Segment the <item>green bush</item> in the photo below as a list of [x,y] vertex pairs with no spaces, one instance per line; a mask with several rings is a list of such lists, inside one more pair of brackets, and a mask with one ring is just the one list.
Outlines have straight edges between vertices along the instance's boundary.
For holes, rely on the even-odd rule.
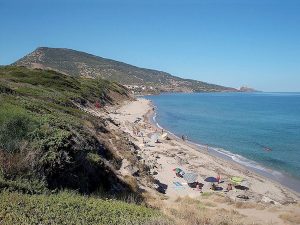
[[36,180],[18,179],[13,181],[11,180],[7,180],[2,177],[0,177],[0,190],[5,190],[11,192],[16,191],[21,193],[30,194],[39,194],[46,193],[49,191],[48,190],[44,183],[40,181]]
[[34,121],[31,115],[30,115],[23,109],[14,105],[8,104],[3,104],[0,110],[0,149],[6,150],[7,152],[12,153],[20,148],[20,144],[21,144],[23,140],[27,139],[29,134],[33,129]]
[[142,206],[109,199],[105,200],[94,197],[81,196],[75,193],[63,192],[58,194],[44,195],[31,195],[15,193],[10,193],[5,191],[0,194],[0,224],[61,224],[83,224],[87,225],[92,224],[106,224],[104,225],[115,224],[117,225],[122,224],[144,224],[152,220],[163,219],[162,215],[156,210]]

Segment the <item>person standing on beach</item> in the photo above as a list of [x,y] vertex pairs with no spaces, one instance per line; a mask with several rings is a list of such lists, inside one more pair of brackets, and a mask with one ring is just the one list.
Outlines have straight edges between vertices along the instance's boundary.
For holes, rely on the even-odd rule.
[[232,184],[230,182],[227,186],[226,191],[228,192],[232,190]]
[[220,181],[221,178],[219,173],[216,178],[216,179],[219,185]]
[[196,190],[199,191],[201,192],[199,193],[203,193],[202,190],[202,185],[201,187],[199,182],[197,182],[196,186]]

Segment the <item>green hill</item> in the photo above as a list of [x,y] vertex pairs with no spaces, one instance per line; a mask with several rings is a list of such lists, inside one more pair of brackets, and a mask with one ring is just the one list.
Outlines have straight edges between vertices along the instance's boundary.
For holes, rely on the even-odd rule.
[[[67,188],[77,190],[82,193],[91,193],[99,189],[104,190],[108,193],[113,193],[117,191],[132,193],[138,193],[124,179],[115,173],[120,167],[124,155],[130,156],[132,146],[126,142],[125,137],[115,131],[108,129],[106,119],[93,116],[80,109],[86,107],[103,107],[130,99],[125,88],[118,84],[100,79],[90,79],[67,76],[54,71],[45,71],[38,69],[29,69],[22,67],[8,67],[0,67],[0,188],[19,191],[30,194],[39,193]],[[118,149],[123,149],[119,153]]]
[[[132,152],[133,146],[121,131],[110,128],[108,119],[91,115],[82,109],[101,107],[104,113],[106,106],[116,105],[131,98],[124,87],[116,83],[100,79],[91,79],[68,76],[51,70],[29,69],[22,67],[5,66],[0,68],[0,224],[143,224],[154,219],[158,219],[162,217],[158,211],[141,205],[144,201],[135,177],[129,175],[125,176],[118,172],[124,159],[132,163],[139,169],[141,176],[146,177],[146,168],[138,160]],[[115,200],[123,200],[130,199],[131,204]]]
[[[236,89],[216,85],[194,80],[177,77],[165,72],[154,70],[141,68],[124,63],[78,51],[62,48],[53,48],[41,47],[17,61],[12,65],[25,66],[31,68],[51,69],[62,73],[74,76],[93,77],[100,77],[112,81],[116,81],[124,85],[129,85],[129,87],[137,91],[152,92],[168,91],[181,92],[206,92],[229,91],[236,91]],[[145,86],[141,90],[141,85]]]

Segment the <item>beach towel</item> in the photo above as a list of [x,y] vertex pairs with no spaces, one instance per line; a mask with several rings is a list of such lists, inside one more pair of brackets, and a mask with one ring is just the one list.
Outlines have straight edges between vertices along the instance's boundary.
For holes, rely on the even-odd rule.
[[244,179],[241,177],[233,177],[230,179],[232,183],[236,184],[240,184]]
[[180,182],[173,182],[174,185],[178,187],[183,186]]
[[176,190],[181,190],[186,188],[179,182],[173,182],[174,186],[171,187]]

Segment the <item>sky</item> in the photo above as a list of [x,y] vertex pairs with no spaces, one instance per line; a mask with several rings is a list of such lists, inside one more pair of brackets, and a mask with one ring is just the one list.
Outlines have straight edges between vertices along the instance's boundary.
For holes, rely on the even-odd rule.
[[177,76],[233,87],[248,86],[264,91],[281,91],[300,92],[300,1],[295,0],[176,0],[25,0],[0,0],[0,65],[10,64],[39,47],[54,47],[69,48],[120,61],[142,67],[165,71]]

